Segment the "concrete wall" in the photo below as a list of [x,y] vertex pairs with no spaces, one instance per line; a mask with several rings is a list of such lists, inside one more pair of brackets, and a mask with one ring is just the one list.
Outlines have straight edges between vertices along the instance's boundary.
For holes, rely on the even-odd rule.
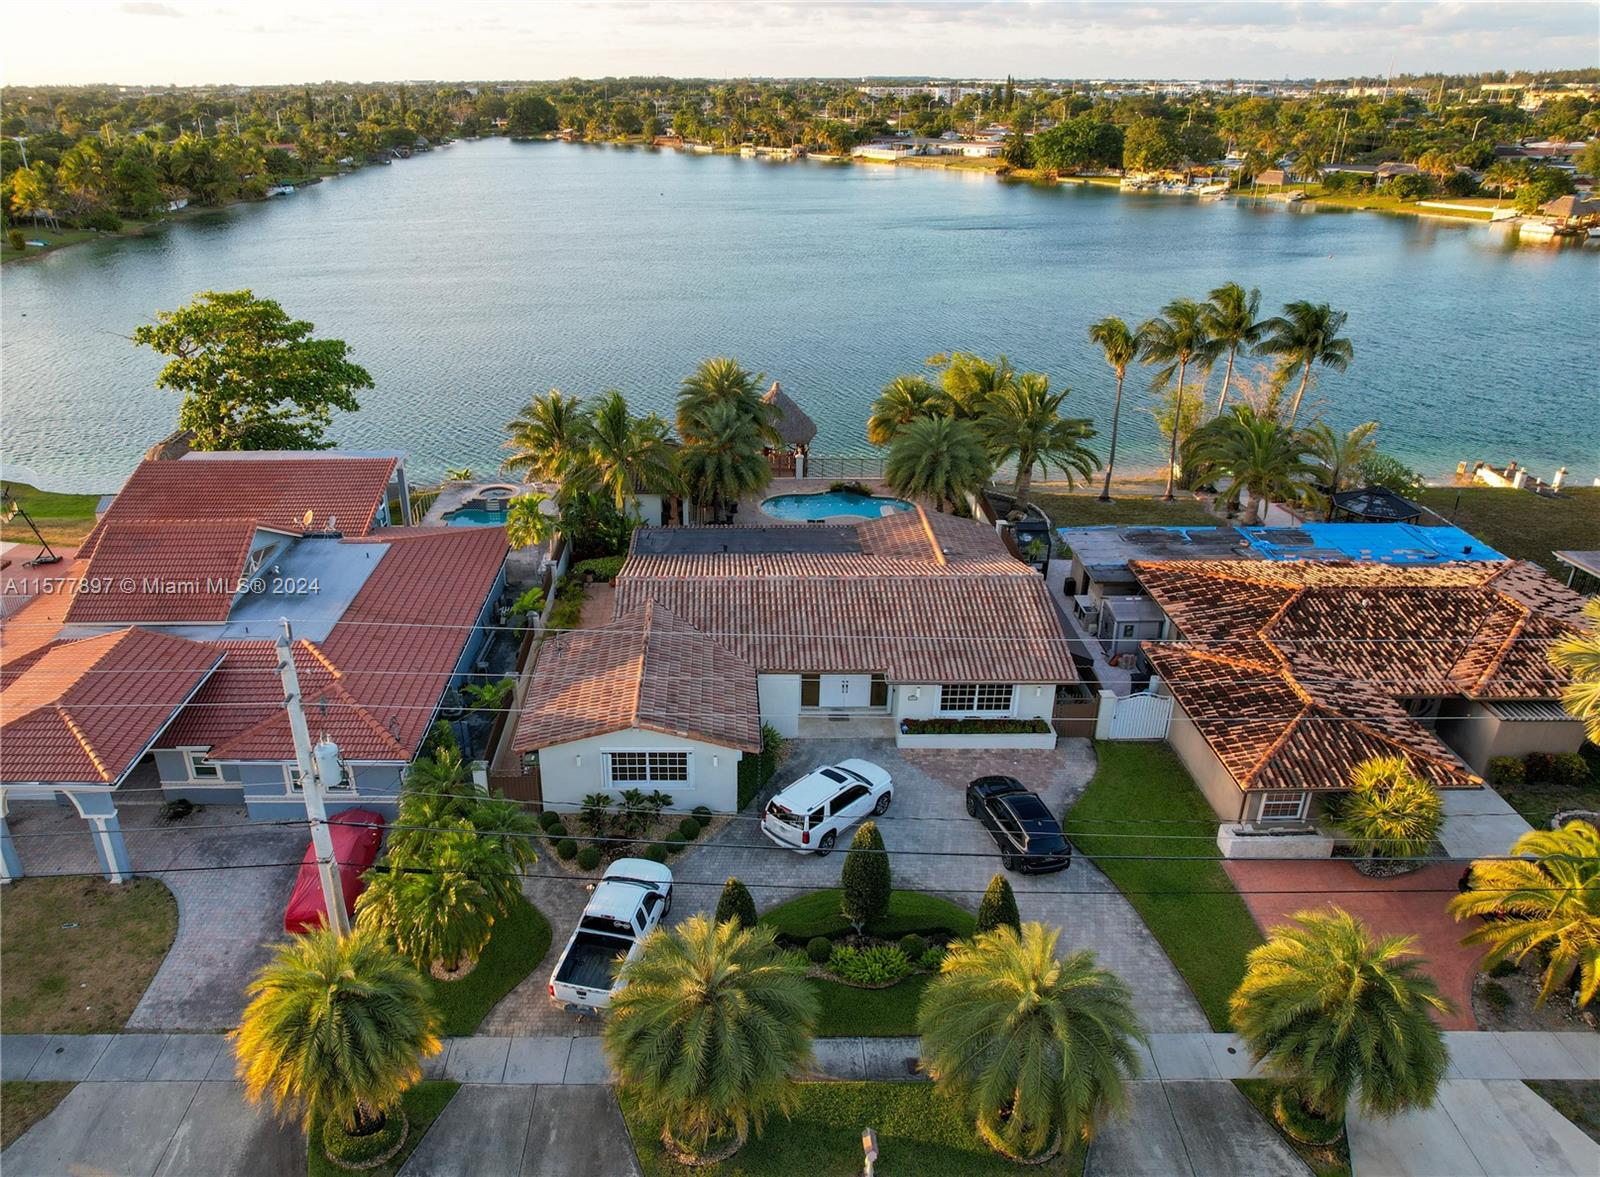
[[1246,796],[1179,705],[1175,707],[1168,734],[1170,744],[1221,821],[1234,822],[1248,819],[1241,816]]
[[1523,757],[1532,752],[1562,753],[1579,751],[1584,739],[1584,728],[1574,720],[1507,720],[1499,718],[1478,703],[1467,703],[1463,714],[1439,717],[1435,733],[1479,775],[1486,773],[1489,760],[1497,756]]
[[800,676],[796,674],[760,674],[758,678],[758,693],[761,722],[772,725],[784,738],[795,738],[799,733],[800,691]]
[[627,730],[546,747],[539,752],[539,767],[545,807],[560,810],[575,810],[585,794],[611,791],[607,785],[604,754],[611,751],[688,751],[690,755],[690,781],[686,784],[654,785],[673,797],[672,809],[686,811],[704,805],[717,812],[730,813],[737,811],[739,751],[691,739],[638,730]]

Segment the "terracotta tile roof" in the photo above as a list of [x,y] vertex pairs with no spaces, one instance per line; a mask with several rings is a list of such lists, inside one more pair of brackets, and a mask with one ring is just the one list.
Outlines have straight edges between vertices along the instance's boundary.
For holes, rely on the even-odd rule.
[[580,630],[546,641],[541,648],[514,738],[514,749],[525,751],[622,730],[639,729],[677,735],[753,752],[761,748],[756,673],[751,666],[661,606],[649,601],[620,615],[603,628]]
[[1480,783],[1434,735],[1405,712],[1401,698],[1463,696],[1475,699],[1554,699],[1564,682],[1544,657],[1551,639],[1571,631],[1583,599],[1532,566],[1500,562],[1418,566],[1322,562],[1217,561],[1133,562],[1133,572],[1181,632],[1182,641],[1144,643],[1151,662],[1182,708],[1243,789],[1336,789],[1346,787],[1351,766],[1373,754],[1400,752],[1423,775],[1444,788]]
[[132,623],[221,622],[226,620],[258,526],[249,520],[152,521],[130,520],[103,523],[88,566],[80,573],[84,587],[73,597],[65,617],[67,623]]
[[[323,642],[296,642],[295,658],[313,738],[326,733],[339,744],[342,754],[351,761],[408,761],[415,756],[503,565],[507,544],[503,527],[382,531],[388,551]],[[210,746],[212,759],[288,761],[294,754],[271,642],[215,642],[229,657],[162,740],[163,746]]]
[[893,683],[1002,682],[1063,683],[1077,680],[1068,642],[1042,577],[1007,554],[996,533],[980,524],[919,509],[859,524],[862,552],[631,554],[615,582],[618,616],[654,601],[761,672],[884,672]]
[[126,521],[245,520],[264,526],[303,532],[306,512],[312,512],[314,527],[326,530],[335,519],[339,531],[348,536],[363,536],[370,532],[399,459],[328,455],[314,455],[188,458],[180,461],[142,461],[80,548],[80,557],[90,557],[107,525]]
[[0,687],[0,781],[107,784],[118,783],[222,660],[222,651],[211,645],[132,627],[112,634],[74,641],[55,641],[5,666]]

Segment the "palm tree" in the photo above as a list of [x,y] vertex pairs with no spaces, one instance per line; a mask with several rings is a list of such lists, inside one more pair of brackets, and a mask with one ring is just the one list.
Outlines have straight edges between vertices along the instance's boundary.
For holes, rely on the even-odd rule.
[[1542,1004],[1561,985],[1576,979],[1574,1005],[1587,1006],[1600,988],[1600,833],[1591,825],[1575,819],[1559,831],[1529,831],[1510,848],[1508,859],[1477,860],[1470,869],[1470,890],[1452,900],[1449,909],[1458,921],[1473,916],[1490,917],[1463,940],[1463,944],[1489,944],[1485,967],[1510,959],[1519,963],[1532,952],[1545,960],[1543,985],[1537,1003]]
[[721,518],[722,506],[762,491],[771,481],[771,467],[762,452],[762,437],[755,423],[737,402],[729,400],[710,404],[696,411],[693,434],[688,435],[678,454],[679,474],[689,494],[701,503],[710,506],[714,517]]
[[867,423],[867,440],[874,445],[884,445],[889,443],[900,428],[919,417],[935,415],[945,410],[942,395],[925,377],[913,375],[899,375],[886,385],[872,406]]
[[251,998],[233,1038],[241,1078],[252,1101],[269,1101],[276,1112],[294,1111],[307,1129],[315,1118],[335,1122],[351,1133],[376,1130],[405,1091],[421,1077],[421,1060],[440,1051],[439,1018],[430,1005],[430,991],[424,980],[372,933],[359,929],[344,937],[320,928],[280,945],[246,990]]
[[1123,385],[1127,369],[1139,356],[1143,343],[1142,338],[1131,330],[1123,320],[1114,316],[1109,316],[1090,326],[1088,333],[1091,341],[1100,345],[1105,359],[1116,376],[1116,392],[1113,411],[1113,419],[1108,458],[1105,469],[1105,479],[1099,499],[1107,502],[1111,501],[1110,491],[1116,455]]
[[1563,687],[1562,700],[1568,713],[1585,724],[1588,740],[1600,745],[1600,597],[1593,597],[1584,605],[1583,614],[1587,624],[1583,632],[1565,637],[1554,643],[1549,654],[1549,660],[1554,667],[1568,676],[1569,682]]
[[1244,526],[1260,524],[1264,505],[1276,499],[1295,499],[1305,491],[1305,478],[1316,470],[1305,458],[1309,446],[1305,435],[1282,424],[1274,417],[1240,403],[1194,432],[1185,444],[1185,467],[1201,477],[1227,479],[1218,496],[1224,502],[1237,502],[1242,494],[1249,499]]
[[1084,950],[1057,957],[1060,930],[1029,922],[1020,931],[1004,925],[952,945],[939,973],[924,993],[917,1016],[924,1064],[939,1086],[974,1115],[979,1132],[991,1146],[1014,1157],[1037,1158],[1063,1139],[1089,1141],[1103,1118],[1127,1104],[1127,1081],[1140,1073],[1137,1044],[1146,1041],[1127,985],[1114,974],[1096,967],[1094,953]]
[[558,517],[545,511],[544,504],[553,500],[551,496],[541,493],[517,496],[510,500],[506,517],[507,541],[514,548],[524,548],[550,542],[558,529]]
[[1179,428],[1183,419],[1183,399],[1188,365],[1197,361],[1206,362],[1211,353],[1212,342],[1208,332],[1204,307],[1193,299],[1182,298],[1173,301],[1163,307],[1161,316],[1153,318],[1141,326],[1138,334],[1144,341],[1142,362],[1166,365],[1156,376],[1156,386],[1164,389],[1176,375],[1177,389],[1166,486],[1162,501],[1173,501],[1178,458]]
[[674,448],[669,439],[667,423],[654,413],[639,417],[633,416],[621,391],[611,390],[602,395],[593,413],[590,431],[590,461],[596,471],[598,486],[609,492],[619,513],[626,517],[637,515],[637,491],[642,488],[648,493],[663,493],[671,490],[676,478]]
[[1361,1109],[1369,1114],[1391,1115],[1408,1108],[1430,1106],[1446,1068],[1447,1053],[1433,1016],[1452,1009],[1411,950],[1412,937],[1390,936],[1375,939],[1358,919],[1335,907],[1326,911],[1297,913],[1292,924],[1272,928],[1270,940],[1248,953],[1246,975],[1230,1001],[1233,1025],[1251,1049],[1252,1060],[1286,1082],[1301,1107],[1290,1108],[1279,1095],[1279,1120],[1295,1123],[1295,1110],[1337,1126],[1343,1120],[1348,1099],[1358,1092]]
[[956,351],[930,357],[928,365],[942,369],[942,389],[950,411],[956,416],[973,419],[982,415],[989,399],[1017,382],[1017,373],[1003,353],[991,363],[972,353]]
[[1046,476],[1052,465],[1061,470],[1070,488],[1075,485],[1074,474],[1087,479],[1100,464],[1097,456],[1082,443],[1096,435],[1091,420],[1063,417],[1060,413],[1070,390],[1051,393],[1048,376],[1029,372],[991,397],[979,423],[988,441],[990,458],[997,466],[1015,458],[1017,473],[1013,491],[1019,505],[1025,502],[1035,466]]
[[734,921],[718,924],[698,914],[671,931],[655,930],[618,975],[623,987],[614,995],[603,1031],[604,1045],[622,1086],[635,1095],[646,1114],[662,1122],[662,1140],[674,1151],[697,1159],[715,1151],[736,1149],[772,1110],[787,1109],[811,1060],[811,1041],[818,1013],[817,998],[805,979],[805,962],[777,949],[770,927],[747,928]]
[[1262,325],[1258,318],[1260,303],[1260,291],[1254,287],[1247,291],[1238,283],[1230,282],[1211,291],[1204,311],[1206,328],[1215,344],[1224,350],[1227,358],[1225,372],[1216,412],[1221,415],[1230,389],[1236,354],[1242,346],[1253,345],[1260,339]]
[[447,469],[445,473],[445,481],[467,481],[473,478],[473,471],[471,467],[458,467]]
[[1353,475],[1357,473],[1363,464],[1377,453],[1375,438],[1378,422],[1372,421],[1363,423],[1342,434],[1336,432],[1324,422],[1318,420],[1306,431],[1309,453],[1321,464],[1316,476],[1319,483],[1329,491],[1328,518],[1333,514],[1332,496],[1347,488]]
[[1419,858],[1428,853],[1444,819],[1443,805],[1437,789],[1414,772],[1404,755],[1368,757],[1352,769],[1349,793],[1339,801],[1338,825],[1362,856],[1390,859]]
[[509,435],[505,445],[512,453],[500,463],[502,470],[531,480],[559,483],[565,490],[570,481],[576,489],[582,489],[590,483],[585,470],[588,459],[592,418],[581,397],[567,395],[553,388],[548,394],[532,398],[519,415],[506,425]]
[[704,433],[712,406],[726,402],[734,404],[741,415],[752,423],[761,442],[774,445],[780,440],[776,429],[777,409],[762,400],[760,386],[765,377],[763,373],[751,373],[730,357],[715,357],[704,361],[681,384],[678,400],[676,425],[680,438],[689,441]]
[[908,497],[923,497],[934,501],[941,510],[947,501],[952,506],[968,494],[977,492],[989,478],[992,468],[979,427],[972,421],[946,417],[916,419],[898,432],[891,446],[885,466],[885,482],[899,494]]
[[1263,337],[1255,352],[1279,357],[1283,375],[1290,378],[1299,372],[1300,382],[1290,408],[1288,424],[1294,423],[1311,380],[1313,367],[1318,365],[1341,372],[1346,370],[1354,355],[1351,340],[1338,336],[1348,318],[1346,312],[1336,311],[1327,303],[1313,304],[1307,301],[1297,301],[1286,305],[1282,316],[1272,318],[1261,324]]

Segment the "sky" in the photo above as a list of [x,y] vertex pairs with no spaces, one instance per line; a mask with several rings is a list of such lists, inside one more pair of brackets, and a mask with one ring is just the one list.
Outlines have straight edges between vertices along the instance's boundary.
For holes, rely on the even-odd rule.
[[1204,3],[1114,3],[1101,0],[950,2],[637,2],[346,0],[18,0],[6,18],[0,65],[5,83],[263,84],[311,81],[504,80],[643,75],[696,77],[909,75],[913,76],[1099,78],[1107,77],[1226,78],[1340,77],[1405,72],[1578,68],[1600,66],[1600,0],[1526,3]]

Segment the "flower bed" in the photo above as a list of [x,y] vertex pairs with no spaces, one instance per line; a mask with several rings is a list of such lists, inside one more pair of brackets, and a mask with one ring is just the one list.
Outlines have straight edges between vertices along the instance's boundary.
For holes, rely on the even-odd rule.
[[901,719],[900,732],[907,735],[980,735],[1003,734],[1050,734],[1053,730],[1048,722],[1040,718],[1000,718],[967,717],[954,719],[940,718],[913,718]]
[[641,793],[613,802],[601,795],[591,795],[582,809],[571,812],[546,811],[539,816],[548,853],[546,858],[568,873],[587,878],[599,877],[608,865],[620,858],[641,857],[664,863],[694,841],[719,828],[726,821],[702,806],[688,813],[671,809],[672,797],[658,792],[647,797]]

